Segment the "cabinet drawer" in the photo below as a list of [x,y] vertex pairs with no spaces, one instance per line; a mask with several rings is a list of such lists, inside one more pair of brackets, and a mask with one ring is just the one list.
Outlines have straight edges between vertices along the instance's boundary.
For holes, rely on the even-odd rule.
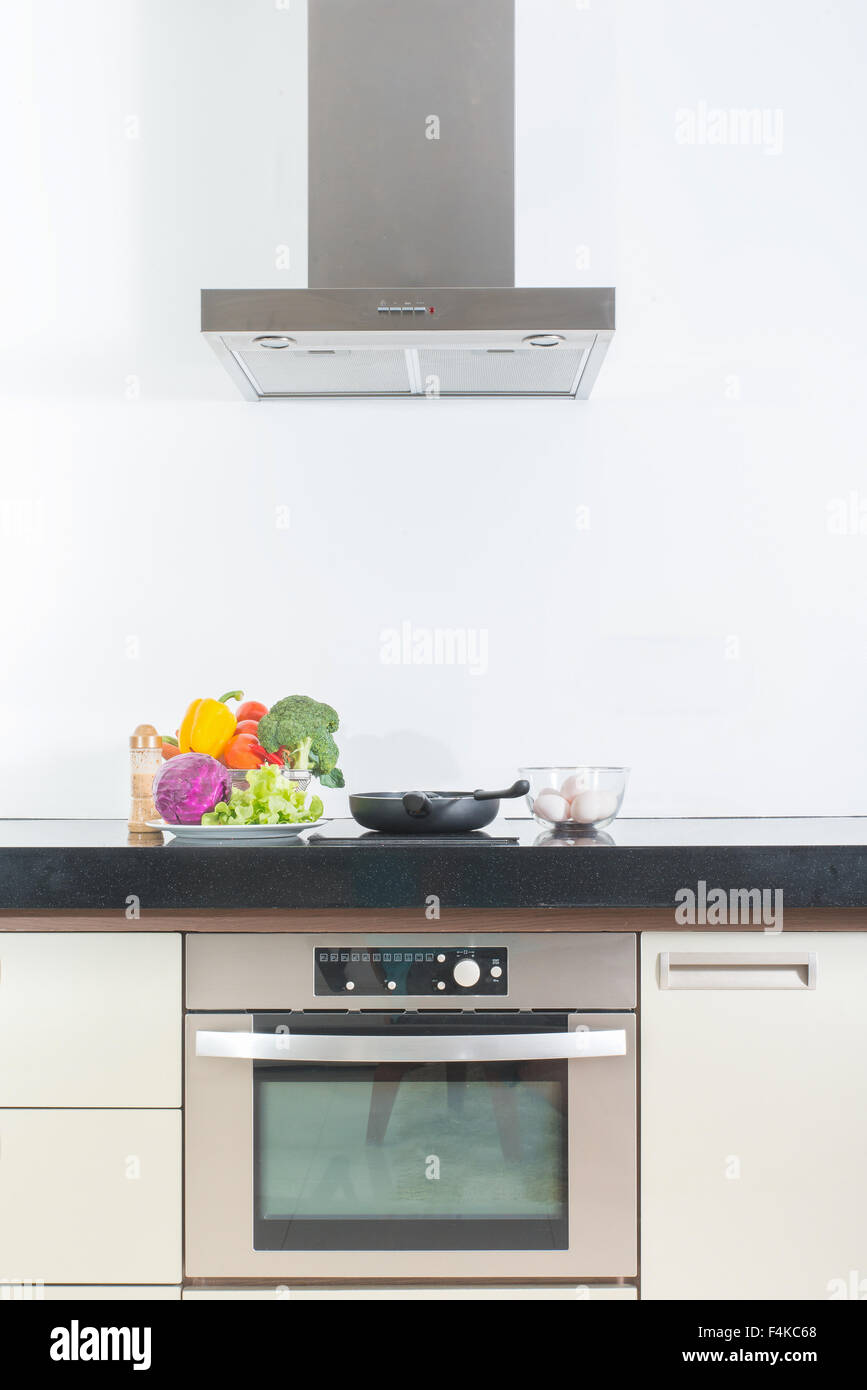
[[642,1297],[649,1299],[827,1299],[848,1286],[852,1271],[867,1270],[867,1211],[863,1197],[867,1157],[867,1027],[867,936],[863,933],[652,933],[642,936]]
[[0,1280],[36,1284],[178,1284],[181,1277],[181,1113],[173,1110],[17,1110],[0,1110]]
[[173,933],[5,933],[0,934],[0,1106],[69,1107],[173,1107],[181,1104],[181,1033],[182,1029],[181,936]]

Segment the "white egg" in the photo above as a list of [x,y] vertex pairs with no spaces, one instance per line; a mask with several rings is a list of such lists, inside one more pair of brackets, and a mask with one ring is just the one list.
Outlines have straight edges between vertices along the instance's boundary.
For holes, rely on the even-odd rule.
[[575,822],[585,825],[598,823],[614,815],[618,800],[614,793],[597,789],[581,790],[573,799],[570,808],[570,817]]
[[567,820],[569,812],[569,802],[554,789],[546,788],[538,794],[534,801],[534,813],[551,822],[557,823]]
[[588,785],[589,774],[585,772],[580,772],[569,775],[563,782],[560,788],[560,793],[565,799],[571,803],[578,793],[586,789]]

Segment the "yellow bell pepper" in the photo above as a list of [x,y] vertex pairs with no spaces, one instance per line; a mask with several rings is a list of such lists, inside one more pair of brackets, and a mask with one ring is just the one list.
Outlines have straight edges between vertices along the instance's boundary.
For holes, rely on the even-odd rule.
[[230,699],[241,700],[243,691],[233,691],[224,695],[218,700],[208,698],[195,700],[188,706],[177,735],[181,753],[193,752],[202,753],[219,758],[236,729],[236,718],[225,702]]

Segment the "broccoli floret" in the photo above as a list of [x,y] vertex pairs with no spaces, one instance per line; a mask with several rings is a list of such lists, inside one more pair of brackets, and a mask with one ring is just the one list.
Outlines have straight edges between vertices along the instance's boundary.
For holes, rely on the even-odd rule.
[[314,735],[312,740],[309,753],[310,764],[319,772],[328,773],[336,766],[339,754],[338,748],[330,732],[323,730]]
[[344,786],[343,775],[336,766],[339,752],[331,733],[339,728],[339,718],[333,707],[306,696],[291,696],[277,702],[259,722],[258,731],[259,741],[268,752],[279,753],[292,768],[312,771],[325,786]]

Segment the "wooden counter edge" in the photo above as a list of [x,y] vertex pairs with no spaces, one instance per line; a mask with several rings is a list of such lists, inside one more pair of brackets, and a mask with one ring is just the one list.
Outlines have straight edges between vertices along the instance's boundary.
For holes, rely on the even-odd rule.
[[[539,908],[531,909],[443,909],[438,918],[427,918],[423,909],[213,910],[142,910],[138,918],[127,917],[125,910],[0,911],[0,931],[70,931],[281,932],[318,932],[334,934],[344,932],[485,932],[695,930],[695,926],[680,926],[674,919],[674,908]],[[838,908],[834,909],[794,909],[784,914],[785,931],[867,931],[867,908]],[[707,930],[763,932],[762,926],[708,926]]]

